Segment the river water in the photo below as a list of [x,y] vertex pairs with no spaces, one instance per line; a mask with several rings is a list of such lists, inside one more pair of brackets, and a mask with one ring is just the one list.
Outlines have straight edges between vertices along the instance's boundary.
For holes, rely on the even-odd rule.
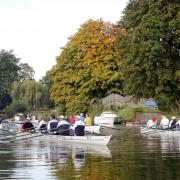
[[121,130],[117,130],[109,128],[105,128],[101,130],[102,133],[107,135],[112,134],[112,138],[108,146],[98,146],[60,143],[49,141],[45,141],[40,138],[35,138],[18,141],[14,143],[0,144],[0,179],[4,180],[7,179],[38,180],[42,179],[55,180],[69,180],[73,179],[92,180],[154,180],[176,180],[180,179],[180,135],[173,136],[170,134],[157,133],[153,134],[140,134],[139,128],[129,128],[120,126],[116,126]]

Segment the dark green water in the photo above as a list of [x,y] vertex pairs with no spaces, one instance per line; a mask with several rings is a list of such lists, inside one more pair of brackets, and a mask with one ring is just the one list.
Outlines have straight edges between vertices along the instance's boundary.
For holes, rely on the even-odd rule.
[[104,129],[103,128],[102,133],[107,134],[112,134],[113,136],[108,146],[109,147],[99,146],[93,146],[73,144],[57,143],[50,141],[46,142],[39,138],[29,139],[9,144],[0,144],[0,179],[35,179],[52,180],[65,179],[69,180],[73,179],[92,180],[151,180],[173,180],[180,179],[180,135],[173,136],[169,134],[155,134],[143,135],[139,133],[139,128],[130,128],[116,127],[122,130]]

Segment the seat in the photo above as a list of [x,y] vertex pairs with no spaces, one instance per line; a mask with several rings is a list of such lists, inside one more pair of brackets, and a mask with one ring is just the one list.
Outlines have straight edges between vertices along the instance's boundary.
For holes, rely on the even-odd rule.
[[39,131],[43,133],[47,133],[47,124],[42,124],[39,129]]
[[50,133],[53,134],[54,134],[55,131],[56,133],[56,127],[57,129],[58,122],[51,122],[50,125]]
[[85,126],[83,125],[79,125],[75,127],[74,131],[74,135],[77,136],[84,136],[85,132]]
[[56,130],[56,134],[59,135],[69,136],[70,134],[70,125],[68,124],[64,124],[59,126],[58,126]]

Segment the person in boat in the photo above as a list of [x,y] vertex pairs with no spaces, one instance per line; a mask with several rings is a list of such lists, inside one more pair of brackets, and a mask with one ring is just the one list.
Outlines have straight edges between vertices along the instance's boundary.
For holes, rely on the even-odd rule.
[[85,118],[83,113],[81,113],[80,115],[80,119],[83,123],[85,120]]
[[86,126],[91,126],[91,119],[88,113],[86,113],[86,116],[85,121],[84,121]]
[[55,132],[58,124],[58,120],[57,120],[55,115],[53,114],[50,115],[50,120],[47,125],[47,131],[51,133]]
[[45,122],[42,117],[43,116],[39,116],[37,117],[38,123],[37,130],[42,131],[46,131],[47,130],[47,126]]
[[162,118],[160,124],[160,128],[163,129],[167,129],[169,126],[169,119],[167,119],[167,117],[163,115],[162,114]]
[[180,130],[180,120],[178,120],[176,124],[176,129],[179,130]]
[[70,123],[66,120],[65,120],[63,115],[60,115],[59,118],[59,122],[57,126],[56,133],[58,135],[66,135],[66,136],[70,135]]
[[171,129],[175,129],[177,125],[176,126],[177,122],[176,117],[174,116],[170,118],[172,119],[171,120],[169,124],[169,128]]
[[28,119],[27,119],[22,123],[21,132],[35,132],[35,130],[34,126],[30,120]]
[[75,115],[75,120],[76,120],[72,128],[74,132],[74,135],[77,136],[84,136],[85,132],[85,123],[80,120],[80,116],[78,114],[76,117]]
[[75,117],[73,116],[72,115],[69,119],[69,122],[72,126],[75,122]]
[[147,124],[147,128],[156,128],[157,124],[157,121],[155,117],[154,117],[148,121]]

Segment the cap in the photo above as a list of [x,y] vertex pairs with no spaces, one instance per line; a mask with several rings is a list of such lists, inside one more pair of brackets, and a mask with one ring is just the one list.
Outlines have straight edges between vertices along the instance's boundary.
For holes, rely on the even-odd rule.
[[170,117],[173,119],[176,119],[176,117],[174,116]]
[[59,119],[64,119],[64,117],[65,116],[61,115],[60,114]]

